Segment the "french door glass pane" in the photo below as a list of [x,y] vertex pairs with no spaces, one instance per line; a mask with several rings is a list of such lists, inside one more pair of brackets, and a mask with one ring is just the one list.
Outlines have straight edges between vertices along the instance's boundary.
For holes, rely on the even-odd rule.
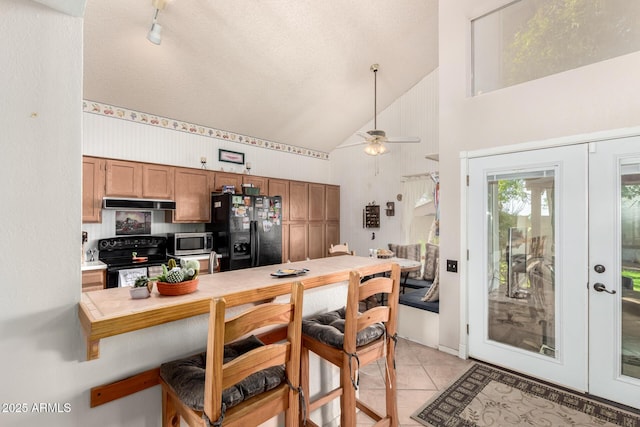
[[640,163],[631,162],[622,165],[621,188],[621,249],[622,273],[621,324],[621,363],[623,375],[640,378]]
[[488,338],[506,345],[556,358],[556,299],[554,270],[555,252],[554,196],[555,176],[554,170],[536,171],[496,174],[488,177],[488,272]]

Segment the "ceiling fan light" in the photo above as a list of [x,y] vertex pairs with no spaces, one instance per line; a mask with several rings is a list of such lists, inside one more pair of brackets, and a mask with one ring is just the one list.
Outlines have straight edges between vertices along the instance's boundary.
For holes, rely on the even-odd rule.
[[386,146],[383,144],[378,144],[378,154],[382,154],[386,152],[387,150]]
[[368,144],[364,149],[365,153],[373,156],[378,155],[378,151],[376,146],[374,145],[376,144]]

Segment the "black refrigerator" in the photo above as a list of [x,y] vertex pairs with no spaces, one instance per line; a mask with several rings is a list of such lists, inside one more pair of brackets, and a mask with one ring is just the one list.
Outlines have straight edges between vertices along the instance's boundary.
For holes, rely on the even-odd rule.
[[211,193],[211,222],[206,226],[206,230],[213,232],[213,251],[221,255],[220,270],[224,271],[282,263],[282,217],[281,213],[282,205],[280,196],[267,196]]

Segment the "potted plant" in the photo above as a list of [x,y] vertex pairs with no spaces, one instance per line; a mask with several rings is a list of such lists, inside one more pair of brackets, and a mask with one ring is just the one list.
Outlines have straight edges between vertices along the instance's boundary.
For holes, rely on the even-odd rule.
[[189,260],[181,259],[179,267],[174,259],[170,259],[166,265],[162,265],[163,273],[154,279],[157,283],[156,287],[159,293],[163,295],[181,295],[193,292],[197,289],[199,280],[198,278],[200,263],[196,260]]
[[136,278],[134,286],[130,288],[130,294],[133,299],[140,299],[149,297],[151,291],[153,287],[153,282],[146,276],[143,276]]

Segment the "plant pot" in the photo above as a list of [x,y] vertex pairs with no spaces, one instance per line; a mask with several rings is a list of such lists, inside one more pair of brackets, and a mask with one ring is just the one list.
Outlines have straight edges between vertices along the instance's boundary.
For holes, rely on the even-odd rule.
[[194,292],[198,288],[199,279],[197,278],[192,280],[175,283],[162,282],[158,281],[156,284],[156,288],[161,295],[166,295],[171,296],[182,295]]
[[150,295],[150,291],[148,287],[144,286],[145,287],[132,287],[129,289],[130,293],[132,299],[139,299],[148,298]]

